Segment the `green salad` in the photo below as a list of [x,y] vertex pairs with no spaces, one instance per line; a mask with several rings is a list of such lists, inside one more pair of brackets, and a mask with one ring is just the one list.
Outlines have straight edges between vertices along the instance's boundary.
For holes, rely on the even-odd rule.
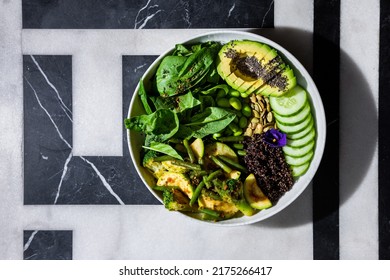
[[316,131],[307,92],[297,82],[293,69],[284,61],[277,51],[266,44],[247,40],[234,40],[225,44],[210,42],[188,45],[178,44],[172,53],[162,59],[153,77],[149,81],[140,80],[138,94],[146,113],[125,119],[126,128],[143,134],[145,139],[141,152],[142,164],[155,178],[154,189],[160,193],[166,209],[184,212],[188,215],[203,220],[217,221],[244,216],[251,216],[275,205],[284,194],[291,189],[295,181],[308,170],[314,151]]

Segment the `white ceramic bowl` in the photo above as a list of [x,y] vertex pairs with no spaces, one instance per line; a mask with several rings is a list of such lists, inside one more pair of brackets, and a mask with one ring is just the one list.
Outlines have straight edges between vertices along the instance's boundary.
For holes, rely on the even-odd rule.
[[[307,90],[311,104],[312,114],[315,120],[316,133],[316,144],[313,158],[309,168],[306,173],[297,180],[290,191],[285,194],[280,199],[276,205],[268,209],[262,211],[250,217],[246,216],[217,222],[200,221],[200,222],[223,226],[236,226],[254,223],[268,218],[279,212],[293,202],[305,189],[310,183],[318,168],[323,154],[326,135],[326,125],[324,109],[319,93],[312,79],[306,70],[298,60],[289,52],[281,46],[274,42],[264,37],[247,32],[237,31],[215,31],[193,37],[184,42],[174,42],[177,43],[189,44],[210,41],[217,41],[225,44],[231,40],[240,40],[244,39],[256,41],[267,44],[276,49],[288,64],[294,69],[298,84]],[[144,184],[148,189],[158,200],[162,202],[161,194],[151,188],[155,184],[155,180],[151,174],[142,166],[142,162],[140,156],[141,147],[144,140],[140,133],[129,131],[128,136],[128,144],[132,160],[137,171]],[[128,117],[144,114],[143,106],[138,96],[138,85],[133,95],[129,108]],[[161,61],[164,57],[173,51],[173,48],[168,50],[157,58],[146,71],[142,78],[147,81],[152,77]],[[184,214],[178,214],[194,220],[199,221]]]

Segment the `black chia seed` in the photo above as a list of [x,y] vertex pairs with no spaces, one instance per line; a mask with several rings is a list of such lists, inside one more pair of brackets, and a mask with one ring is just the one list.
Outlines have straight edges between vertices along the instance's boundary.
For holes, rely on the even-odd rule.
[[238,69],[242,73],[247,76],[254,79],[261,79],[267,84],[273,87],[277,87],[279,91],[283,91],[287,88],[288,84],[287,78],[281,74],[283,73],[280,68],[284,65],[282,60],[280,56],[277,56],[264,65],[254,56],[241,56],[235,49],[230,48],[224,53],[226,57],[232,59],[231,63],[234,69]]
[[294,181],[291,170],[286,162],[282,148],[278,147],[272,147],[263,141],[264,132],[263,134],[255,134],[251,137],[245,137],[243,142],[246,153],[244,160],[249,172],[254,174],[258,184],[264,193],[271,201],[274,204],[288,191],[292,188]]

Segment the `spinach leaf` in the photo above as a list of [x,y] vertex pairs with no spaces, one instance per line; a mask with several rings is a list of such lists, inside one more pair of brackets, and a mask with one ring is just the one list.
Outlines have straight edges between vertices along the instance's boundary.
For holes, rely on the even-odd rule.
[[165,57],[160,64],[157,70],[156,77],[157,89],[161,96],[171,96],[184,93],[196,85],[205,81],[207,77],[214,76],[213,72],[215,69],[214,60],[220,48],[219,43],[214,43],[200,48],[188,57],[182,56],[173,56],[173,55]]
[[148,115],[142,115],[133,117],[125,120],[125,125],[127,129],[134,130],[139,132],[143,132],[147,134],[157,135],[162,142],[167,140],[175,134],[179,128],[179,122],[177,114],[173,111],[168,109],[160,109],[153,113]]
[[143,146],[143,148],[159,152],[173,157],[178,159],[183,160],[183,159],[177,151],[169,145],[167,144],[156,142],[151,142],[149,147],[145,146]]
[[225,84],[219,84],[221,85],[217,85],[207,89],[208,90],[203,90],[200,92],[206,95],[214,93],[217,89],[223,89],[227,95],[228,91],[229,93],[229,87]]
[[191,49],[188,49],[185,45],[181,44],[176,44],[175,49],[172,55],[177,56],[189,56],[193,53]]
[[210,122],[216,121],[224,118],[233,116],[233,118],[237,115],[233,112],[229,110],[217,107],[208,107],[202,112],[198,114],[193,117],[191,123],[184,124],[187,126],[192,126],[201,125]]
[[151,114],[153,112],[149,105],[148,101],[148,97],[145,89],[144,86],[143,80],[141,79],[139,83],[139,89],[138,94],[142,103],[146,113],[149,114]]
[[161,62],[158,68],[156,73],[156,77],[157,89],[160,95],[167,96],[171,96],[180,93],[179,87],[183,83],[179,79],[178,75],[181,68],[185,62],[186,62],[187,58],[182,56],[166,56]]
[[163,109],[173,109],[175,108],[174,103],[174,99],[169,97],[155,96],[149,96],[149,98],[152,102],[156,110]]
[[202,138],[208,135],[213,134],[219,132],[225,128],[233,121],[236,116],[235,113],[228,110],[217,107],[208,107],[202,112],[192,117],[190,123],[181,124],[178,131],[174,137],[182,139],[187,138],[193,137]]
[[178,111],[181,112],[187,109],[191,109],[201,104],[201,102],[193,96],[193,95],[189,90],[189,92],[185,94],[178,97],[177,98],[178,107]]

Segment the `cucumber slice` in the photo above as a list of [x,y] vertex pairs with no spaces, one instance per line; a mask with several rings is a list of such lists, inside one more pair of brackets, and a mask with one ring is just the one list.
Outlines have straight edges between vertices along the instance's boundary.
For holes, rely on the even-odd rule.
[[277,121],[284,124],[288,125],[292,125],[297,124],[305,120],[306,118],[310,113],[310,105],[308,101],[302,110],[296,114],[291,116],[283,116],[279,115],[275,112],[274,111],[274,116]]
[[307,127],[305,128],[301,131],[296,133],[292,133],[287,135],[287,138],[293,140],[293,139],[297,139],[301,138],[305,136],[309,133],[310,133],[312,129],[316,129],[314,127],[314,121],[312,118],[311,120]]
[[300,147],[292,147],[288,145],[284,146],[282,149],[285,154],[294,157],[301,157],[305,155],[313,149],[315,142],[316,141],[312,140],[304,146]]
[[281,123],[276,120],[277,126],[281,131],[287,134],[290,134],[297,133],[305,129],[309,124],[312,119],[311,114],[309,114],[306,119],[298,124],[292,125],[286,125]]
[[292,172],[293,177],[298,177],[302,175],[308,170],[310,163],[308,162],[302,165],[296,166],[291,166]]
[[287,141],[287,145],[291,146],[292,147],[301,147],[306,145],[312,140],[313,140],[316,134],[314,129],[312,129],[307,135],[303,137],[298,139],[290,140]]
[[285,155],[286,162],[291,166],[291,165],[294,166],[302,165],[310,161],[312,158],[314,154],[314,151],[312,150],[305,155],[301,157],[294,157],[287,155]]
[[270,105],[273,111],[282,116],[290,116],[295,114],[302,110],[307,102],[307,93],[303,88],[298,85],[296,86],[283,95],[279,97],[270,96],[269,101],[270,99]]

